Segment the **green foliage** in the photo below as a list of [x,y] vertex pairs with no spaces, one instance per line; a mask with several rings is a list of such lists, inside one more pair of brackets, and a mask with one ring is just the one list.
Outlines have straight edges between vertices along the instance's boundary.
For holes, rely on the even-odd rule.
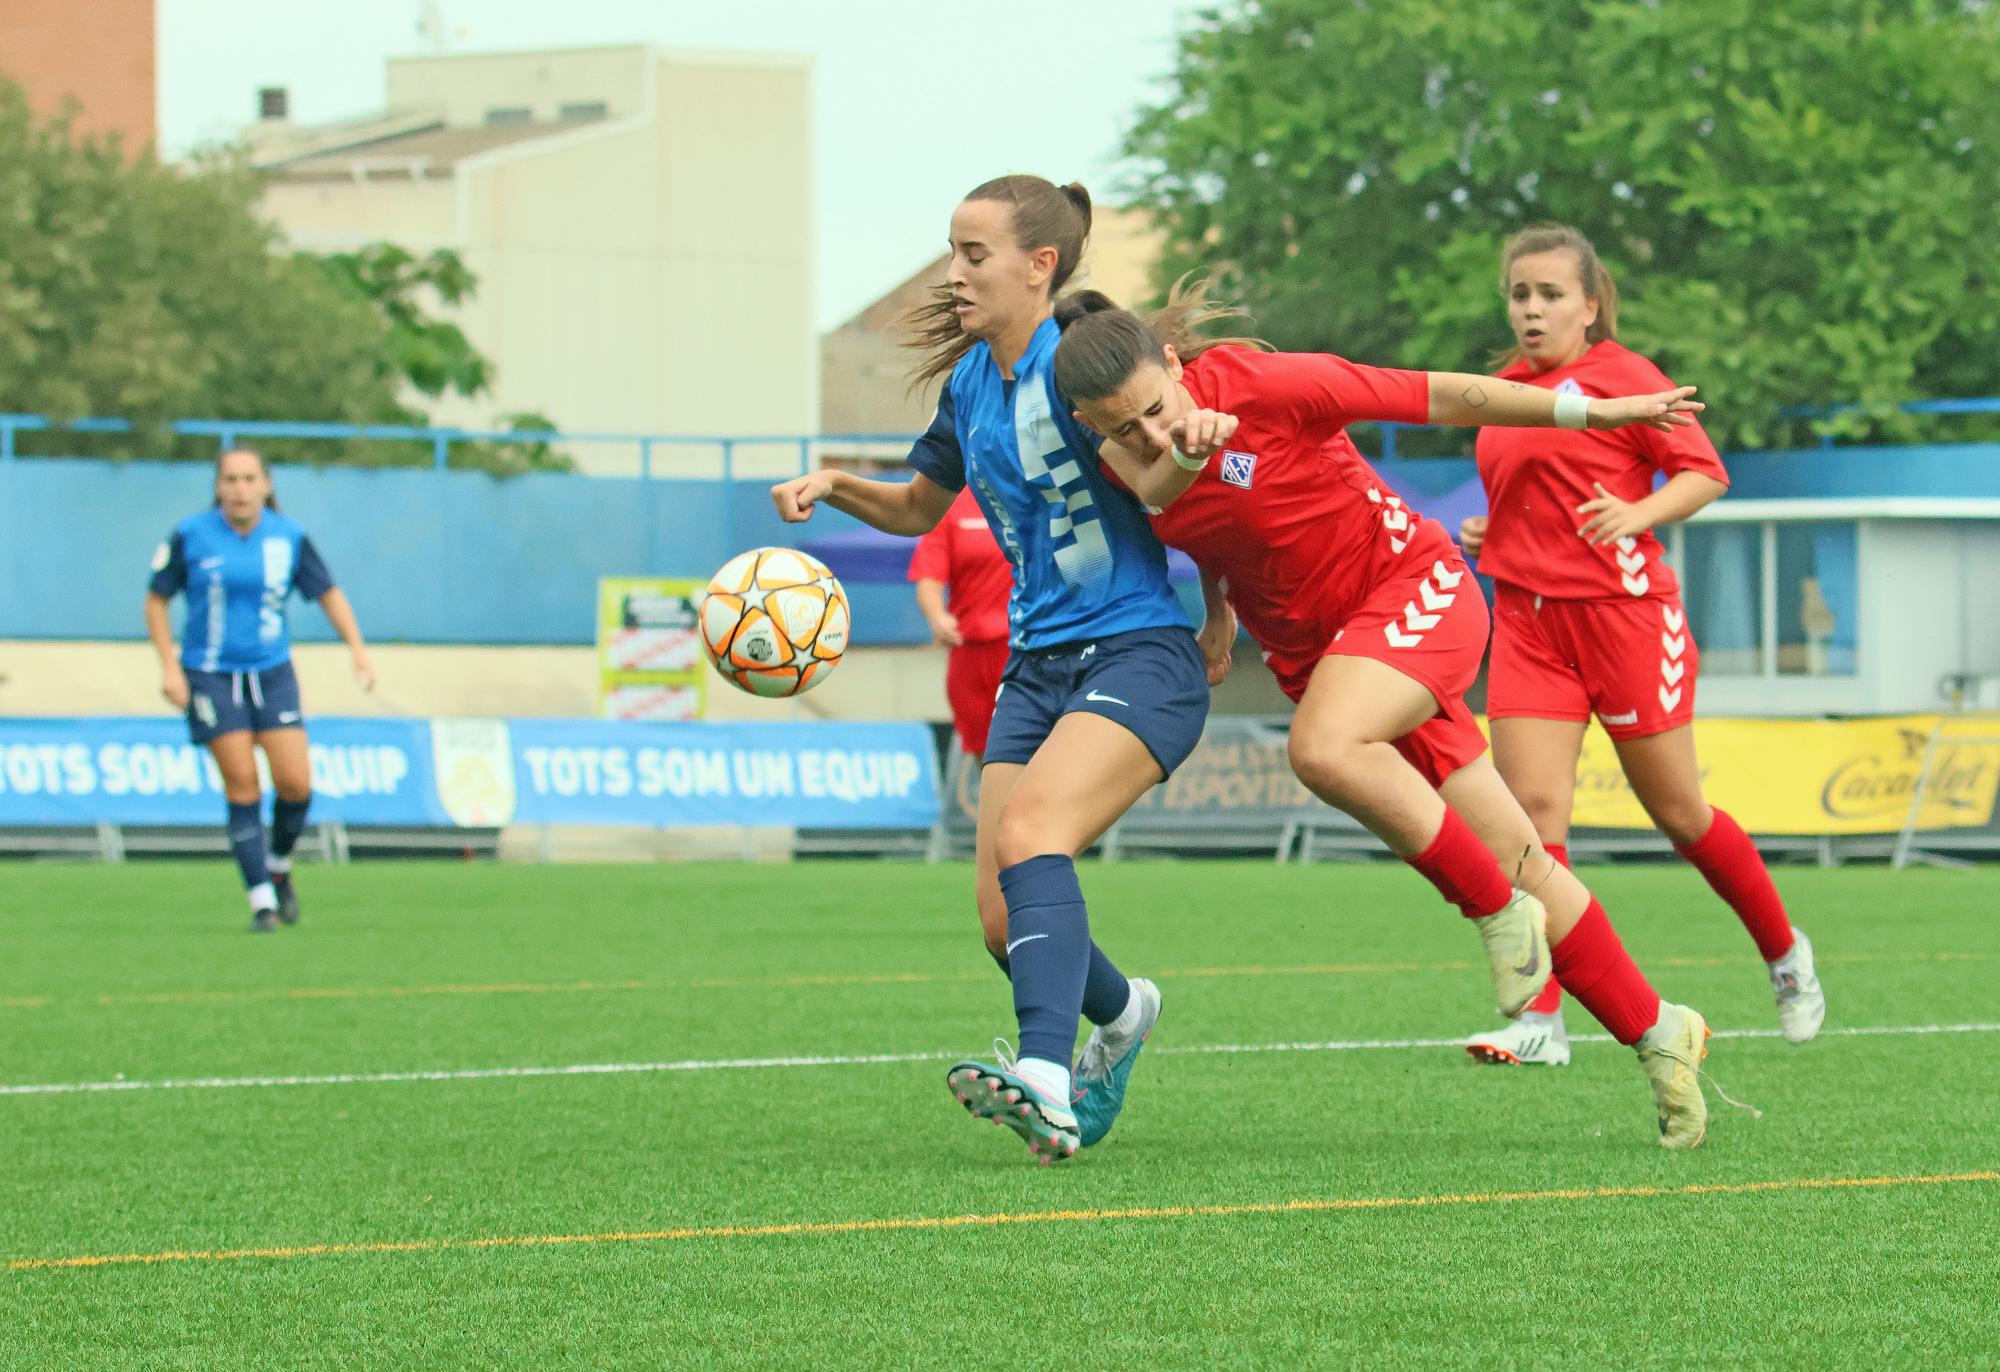
[[[212,441],[170,438],[164,426],[174,418],[289,420],[333,423],[422,425],[427,418],[402,402],[405,388],[425,396],[481,394],[492,370],[455,325],[432,318],[429,311],[468,299],[476,281],[455,254],[439,251],[421,259],[388,244],[323,259],[285,251],[276,230],[257,216],[261,180],[239,157],[224,153],[184,166],[164,166],[147,153],[132,158],[116,141],[75,137],[65,117],[39,124],[18,85],[0,78],[0,409],[71,419],[84,416],[130,417],[139,427],[131,436],[51,435],[38,441],[41,449],[111,455],[213,456]],[[429,463],[431,450],[424,444],[271,443],[274,458],[393,465]],[[501,472],[570,469],[568,459],[542,445],[462,443],[453,446],[453,464]],[[513,428],[553,428],[542,416],[509,416]]]
[[1165,273],[1208,267],[1255,310],[1262,332],[1284,347],[1332,349],[1360,359],[1439,368],[1482,368],[1512,340],[1496,292],[1499,245],[1510,232],[1541,219],[1570,221],[1590,234],[1621,285],[1621,338],[1704,390],[1717,439],[1732,447],[1806,441],[1805,425],[1779,419],[1784,406],[1856,401],[1873,409],[1829,425],[1847,436],[1973,438],[1975,424],[1913,420],[1887,411],[1892,402],[1925,396],[2000,395],[2000,238],[1989,226],[2000,178],[2000,16],[1979,0],[1801,0],[1749,7],[1732,0],[1534,0],[1248,0],[1205,13],[1183,37],[1171,97],[1142,114],[1129,139],[1138,202],[1159,212],[1172,238]]

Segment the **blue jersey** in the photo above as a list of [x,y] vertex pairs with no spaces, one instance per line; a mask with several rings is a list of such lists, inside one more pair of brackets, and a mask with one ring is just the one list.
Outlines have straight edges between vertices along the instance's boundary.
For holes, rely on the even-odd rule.
[[910,467],[954,493],[968,484],[1015,571],[1009,611],[1011,643],[1018,649],[1037,649],[1143,629],[1192,626],[1168,581],[1164,551],[1135,497],[1103,476],[1095,439],[1080,427],[1054,386],[1052,362],[1061,331],[1052,319],[1040,325],[1012,380],[1002,378],[986,343],[978,343],[958,363],[940,397],[937,415],[908,458]]
[[284,604],[293,590],[314,601],[334,587],[333,578],[296,520],[266,508],[249,534],[237,533],[217,507],[182,519],[155,554],[149,590],[165,598],[185,590],[188,609],[181,637],[183,667],[200,671],[243,672],[263,671],[287,661],[291,652]]

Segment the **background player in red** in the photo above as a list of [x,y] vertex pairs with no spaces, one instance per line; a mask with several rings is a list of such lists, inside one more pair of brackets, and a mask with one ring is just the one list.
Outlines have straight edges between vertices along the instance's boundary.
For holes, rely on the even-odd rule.
[[[1610,432],[1481,430],[1476,448],[1490,513],[1461,525],[1465,549],[1498,585],[1488,694],[1495,758],[1501,774],[1533,819],[1544,846],[1564,864],[1579,754],[1593,712],[1610,737],[1636,796],[1654,822],[1738,915],[1766,961],[1784,1035],[1794,1043],[1810,1040],[1823,1022],[1824,1003],[1808,939],[1793,927],[1760,854],[1740,826],[1703,796],[1692,731],[1698,654],[1674,576],[1651,529],[1689,516],[1722,495],[1729,481],[1714,447],[1698,423],[1665,432],[1639,427]],[[1502,253],[1502,287],[1518,345],[1499,379],[1581,398],[1660,389],[1671,384],[1657,366],[1616,342],[1616,290],[1586,236],[1566,225],[1541,225],[1517,233]],[[1470,1039],[1467,1049],[1484,1062],[1564,1064],[1569,1057],[1554,980],[1524,1015],[1502,1030]]]
[[1013,582],[1012,566],[997,543],[969,488],[958,492],[941,523],[919,539],[907,573],[935,641],[949,649],[945,687],[954,725],[964,753],[975,760],[982,758],[1009,649],[1008,601]]
[[1057,385],[1105,442],[1102,460],[1147,506],[1161,541],[1186,551],[1203,571],[1211,618],[1203,639],[1213,679],[1233,632],[1232,604],[1297,708],[1288,743],[1294,771],[1320,798],[1356,816],[1475,923],[1487,947],[1502,1013],[1518,1013],[1550,968],[1623,1043],[1636,1047],[1658,1103],[1662,1146],[1691,1147],[1701,1142],[1707,1117],[1697,1078],[1708,1030],[1696,1011],[1663,1002],[1627,955],[1600,905],[1568,871],[1542,855],[1532,823],[1484,756],[1486,744],[1462,699],[1483,657],[1488,625],[1485,603],[1445,530],[1406,507],[1354,448],[1343,428],[1356,420],[1459,424],[1683,424],[1691,388],[1626,399],[1581,401],[1467,375],[1374,369],[1326,355],[1281,354],[1194,337],[1201,293],[1173,301],[1159,319],[1170,343],[1096,292],[1083,292],[1058,306]]

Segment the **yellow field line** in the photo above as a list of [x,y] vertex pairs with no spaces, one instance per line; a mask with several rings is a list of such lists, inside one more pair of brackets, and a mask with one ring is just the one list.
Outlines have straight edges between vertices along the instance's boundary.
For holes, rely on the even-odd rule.
[[45,1270],[370,1254],[800,1236],[814,1236],[1050,1224],[1387,1210],[1575,1200],[1688,1197],[1798,1191],[2000,1182],[2000,1171],[1973,1171],[1953,1174],[1789,1179],[1735,1183],[1700,1183],[1674,1187],[1633,1186],[1398,1197],[1307,1199],[1270,1203],[1100,1209],[698,1227],[556,1235],[500,1236],[192,1251],[185,1250],[9,1260],[8,1271]]
[[[306,1001],[681,990],[953,984],[992,980],[990,969],[958,972],[811,974],[782,976],[596,980],[371,986],[228,989],[109,994],[72,999],[101,1006],[217,1004],[266,1001]],[[1464,960],[1282,965],[1197,966],[1149,972],[1155,979],[1356,975],[1454,972],[1485,968],[1486,963]],[[1830,953],[1818,955],[1821,964],[1894,963],[1940,963],[1988,960],[1995,955],[1986,952]],[[1734,967],[1745,963],[1744,957],[1653,957],[1647,966],[1683,968]],[[60,996],[0,997],[0,1009],[42,1009],[65,1001]]]

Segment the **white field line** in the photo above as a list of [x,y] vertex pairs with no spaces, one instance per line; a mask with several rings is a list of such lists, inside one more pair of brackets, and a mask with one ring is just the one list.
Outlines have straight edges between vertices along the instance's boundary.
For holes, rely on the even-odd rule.
[[[138,1091],[321,1086],[592,1076],[794,1068],[887,1065],[945,1061],[972,1055],[941,1051],[853,1055],[808,1055],[663,1061],[306,1075],[103,1080],[78,1082],[0,1084],[0,1096],[36,1096]],[[1401,1038],[1163,1046],[1153,1049],[1154,1055],[1351,1052],[1462,1047],[1465,1038]],[[1976,1034],[2000,1032],[2000,1023],[1972,1023],[1892,1026],[1840,1027],[1822,1029],[1820,1037]],[[1776,1039],[1782,1035],[1775,1029],[1714,1030],[1714,1037],[1726,1039]],[[1571,1042],[1611,1042],[1609,1034],[1572,1035]]]

